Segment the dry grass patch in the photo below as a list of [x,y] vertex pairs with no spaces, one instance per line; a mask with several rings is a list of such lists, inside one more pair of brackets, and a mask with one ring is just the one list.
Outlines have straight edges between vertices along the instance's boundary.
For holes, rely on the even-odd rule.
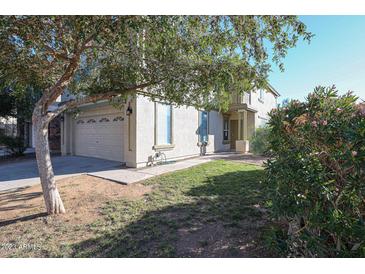
[[6,191],[0,192],[0,256],[3,257],[22,255],[20,256],[61,256],[68,253],[59,253],[59,245],[64,240],[67,245],[76,243],[92,236],[93,231],[90,227],[101,215],[101,207],[108,201],[112,201],[118,199],[135,200],[142,197],[147,193],[151,191],[151,186],[145,186],[141,184],[123,185],[91,176],[82,175],[59,180],[57,183],[67,211],[66,214],[54,217],[50,217],[45,214],[45,209],[40,185],[16,190]]

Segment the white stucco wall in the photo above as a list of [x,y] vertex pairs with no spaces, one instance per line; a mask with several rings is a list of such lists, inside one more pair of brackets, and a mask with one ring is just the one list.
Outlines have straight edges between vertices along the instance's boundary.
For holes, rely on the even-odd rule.
[[208,127],[209,137],[209,144],[206,151],[210,152],[229,151],[230,149],[230,144],[228,143],[224,144],[223,141],[223,115],[220,113],[216,111],[213,111],[209,112],[209,123]]
[[[123,126],[123,134],[124,156],[124,160],[127,166],[134,167],[144,167],[155,153],[155,103],[143,96],[139,96],[134,99],[129,99],[123,109],[118,111],[124,117]],[[187,107],[173,107],[172,122],[172,129],[173,147],[163,151],[169,160],[175,160],[200,155],[200,149],[198,141],[199,111],[192,107]],[[265,93],[263,102],[259,101],[259,92],[252,92],[252,107],[256,109],[256,113],[252,112],[248,114],[248,118],[252,126],[248,129],[251,136],[254,130],[252,121],[255,121],[254,126],[256,128],[263,125],[267,122],[268,117],[267,113],[276,106],[276,97],[270,92]],[[207,152],[229,151],[230,144],[223,144],[223,115],[216,111],[209,112],[208,125],[209,142],[207,148]],[[62,135],[62,155],[74,154],[73,121],[73,117],[69,114],[65,114],[64,124],[61,125]],[[105,103],[101,103],[89,105],[81,110],[80,117],[97,115],[103,113],[114,113],[117,111]],[[129,103],[133,111],[130,116],[126,115],[126,110]]]
[[271,110],[277,106],[277,100],[274,94],[270,92],[264,92],[264,96],[263,100],[259,100],[260,92],[259,90],[256,91],[251,93],[252,106],[258,111],[255,114],[255,127],[257,128],[262,126],[266,124],[268,120],[269,119],[268,114]]
[[[169,160],[176,159],[199,155],[200,151],[200,147],[198,145],[198,139],[199,111],[192,107],[182,107],[173,107],[172,137],[174,147],[163,151]],[[155,151],[153,148],[155,144],[154,136],[155,134],[155,103],[142,96],[137,97],[136,110],[136,122],[137,164],[138,167],[145,166],[151,156],[155,155]],[[207,152],[221,151],[229,149],[229,146],[223,144],[223,119],[222,115],[214,111],[209,113],[209,143],[207,147]]]

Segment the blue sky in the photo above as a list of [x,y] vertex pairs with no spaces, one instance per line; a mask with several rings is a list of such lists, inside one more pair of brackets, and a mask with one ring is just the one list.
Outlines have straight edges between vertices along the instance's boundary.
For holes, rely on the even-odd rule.
[[295,48],[290,49],[284,61],[285,69],[283,73],[274,65],[268,79],[281,95],[279,102],[286,98],[303,100],[307,94],[313,90],[315,86],[320,85],[328,86],[335,84],[341,94],[350,90],[354,91],[355,95],[365,100],[365,16],[300,16],[300,19],[306,24],[309,31],[315,34],[310,44],[306,42],[300,41]]

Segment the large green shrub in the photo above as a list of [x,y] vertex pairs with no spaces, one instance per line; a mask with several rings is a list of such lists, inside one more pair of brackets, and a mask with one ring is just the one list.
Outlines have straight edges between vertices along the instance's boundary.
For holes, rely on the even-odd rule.
[[257,128],[250,141],[250,149],[253,154],[258,155],[266,155],[268,154],[269,144],[269,138],[270,128],[266,126],[258,128]]
[[338,256],[365,256],[365,228],[364,224],[365,206],[365,104],[356,104],[357,98],[350,93],[340,96],[334,88],[317,87],[313,93],[309,94],[305,102],[293,101],[271,112],[269,125],[272,129],[269,136],[269,148],[272,154],[272,159],[267,162],[267,184],[272,202],[272,211],[275,215],[288,230],[287,246],[293,256],[333,257]]

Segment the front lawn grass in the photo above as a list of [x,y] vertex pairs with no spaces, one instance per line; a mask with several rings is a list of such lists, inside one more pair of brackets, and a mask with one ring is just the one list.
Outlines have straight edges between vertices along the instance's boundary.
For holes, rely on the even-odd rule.
[[265,207],[265,197],[261,181],[264,173],[262,167],[220,160],[198,166],[188,169],[153,178],[144,182],[145,185],[153,186],[154,190],[144,198],[135,201],[119,200],[108,202],[103,209],[104,219],[94,225],[96,237],[73,246],[74,256],[89,257],[99,256],[106,257],[241,257],[269,256],[262,241],[262,232],[267,224],[267,219]]
[[[50,221],[38,220],[25,221],[21,224],[31,229],[22,231],[33,235],[25,235],[27,239],[32,239],[41,248],[36,251],[21,249],[5,255],[20,257],[24,256],[65,257],[266,257],[274,255],[268,251],[263,239],[263,232],[269,224],[265,206],[266,198],[262,182],[264,172],[263,167],[220,160],[146,180],[142,184],[150,191],[137,199],[131,199],[127,195],[101,202],[98,211],[98,216],[88,223],[83,220],[80,224],[61,222]],[[0,231],[15,229],[19,223],[11,223],[0,228]],[[57,241],[60,233],[62,233],[62,241]],[[24,235],[18,235],[18,239],[24,238]],[[59,217],[46,217],[52,220]],[[93,195],[94,203],[98,202]]]

